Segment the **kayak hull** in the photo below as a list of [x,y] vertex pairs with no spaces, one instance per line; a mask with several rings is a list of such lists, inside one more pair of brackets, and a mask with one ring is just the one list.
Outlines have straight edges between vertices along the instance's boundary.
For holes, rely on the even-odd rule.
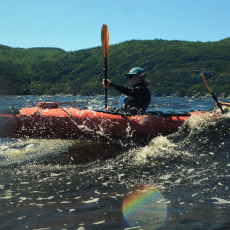
[[56,138],[65,139],[94,138],[104,138],[123,139],[129,138],[146,139],[159,135],[167,135],[176,132],[179,128],[191,114],[171,115],[164,115],[160,114],[128,116],[117,114],[100,111],[87,110],[87,109],[80,110],[75,108],[47,108],[45,109],[37,107],[33,107],[31,108],[24,108],[19,111],[19,114],[14,115],[6,114],[0,114],[0,138],[45,138],[52,139]]

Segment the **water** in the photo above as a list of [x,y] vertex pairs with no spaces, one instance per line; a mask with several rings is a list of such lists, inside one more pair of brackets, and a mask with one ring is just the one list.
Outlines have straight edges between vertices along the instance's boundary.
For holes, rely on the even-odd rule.
[[[207,114],[193,118],[189,118],[184,126],[176,133],[165,137],[161,136],[154,138],[144,146],[137,146],[133,143],[117,143],[112,141],[62,140],[40,140],[28,139],[14,140],[0,139],[0,229],[95,229],[218,229],[230,229],[229,217],[230,209],[230,161],[229,157],[230,141],[230,117],[227,112],[223,117],[217,119]],[[0,96],[0,106],[9,105],[18,108],[26,106],[32,106],[34,101],[44,100],[57,101],[62,105],[95,108],[103,108],[103,97],[45,96],[34,97],[30,96]],[[215,103],[210,98],[152,98],[151,109],[162,111],[186,111],[199,109],[205,111],[213,108]],[[109,106],[116,106],[117,97],[108,98]]]

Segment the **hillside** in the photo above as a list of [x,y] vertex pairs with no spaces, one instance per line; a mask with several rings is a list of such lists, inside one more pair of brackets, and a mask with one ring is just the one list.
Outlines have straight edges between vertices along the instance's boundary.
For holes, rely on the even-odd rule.
[[[215,42],[197,42],[177,41],[155,40],[136,40],[128,41],[114,45],[110,45],[109,49],[108,66],[109,70],[108,74],[108,78],[115,82],[127,85],[127,81],[124,75],[131,68],[135,66],[142,66],[147,72],[147,77],[151,83],[150,88],[154,96],[167,96],[169,95],[186,96],[202,95],[207,94],[207,90],[204,85],[200,76],[200,72],[204,73],[210,87],[217,95],[227,96],[230,95],[230,38]],[[0,45],[0,80],[1,84],[0,95],[7,95],[40,94],[67,94],[90,95],[103,94],[104,90],[101,84],[104,75],[103,71],[104,59],[102,47],[97,47],[73,52],[69,52],[56,48],[32,48],[28,49],[16,48]],[[110,90],[109,94],[115,94],[115,90]]]

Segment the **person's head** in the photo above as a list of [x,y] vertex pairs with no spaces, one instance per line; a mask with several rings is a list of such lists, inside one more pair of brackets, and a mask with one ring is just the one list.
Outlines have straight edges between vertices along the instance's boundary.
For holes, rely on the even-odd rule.
[[145,80],[146,74],[146,72],[140,67],[135,67],[133,68],[129,71],[130,72],[125,74],[127,77],[131,86],[136,86],[134,85],[139,84],[141,83],[146,86],[149,86],[149,83]]

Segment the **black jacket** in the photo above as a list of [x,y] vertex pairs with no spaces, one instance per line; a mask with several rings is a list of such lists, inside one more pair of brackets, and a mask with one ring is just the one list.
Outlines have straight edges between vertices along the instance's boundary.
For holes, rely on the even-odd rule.
[[138,84],[131,88],[129,88],[115,84],[111,82],[110,85],[123,94],[124,94],[127,96],[124,100],[123,109],[128,110],[126,111],[131,111],[134,109],[137,111],[141,112],[143,114],[146,110],[150,102],[151,98],[151,93],[149,89],[141,84]]

